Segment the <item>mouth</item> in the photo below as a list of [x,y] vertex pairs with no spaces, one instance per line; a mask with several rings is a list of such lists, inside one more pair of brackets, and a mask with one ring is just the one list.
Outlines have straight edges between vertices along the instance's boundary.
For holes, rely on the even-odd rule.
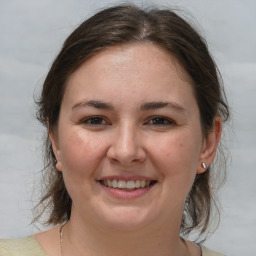
[[120,190],[128,191],[132,191],[145,188],[148,188],[154,185],[157,181],[155,180],[128,180],[128,181],[120,179],[121,180],[113,179],[107,179],[103,180],[99,180],[98,182],[102,185],[109,188]]

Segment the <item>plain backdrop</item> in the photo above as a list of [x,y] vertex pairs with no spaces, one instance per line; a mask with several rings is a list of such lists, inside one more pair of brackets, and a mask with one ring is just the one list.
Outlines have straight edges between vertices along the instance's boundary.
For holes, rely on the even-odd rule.
[[[35,110],[34,97],[38,95],[45,76],[53,60],[67,35],[82,21],[104,6],[121,2],[119,1],[95,1],[79,0],[75,1],[59,0],[46,0],[42,1],[32,0],[0,0],[0,7],[0,179],[0,238],[14,238],[28,235],[37,231],[36,227],[30,224],[32,218],[31,209],[39,191],[38,181],[42,167],[42,151],[41,146],[43,129],[35,119]],[[255,168],[256,160],[256,23],[256,0],[196,0],[162,1],[132,1],[140,6],[154,4],[178,7],[187,11],[197,20],[200,31],[206,38],[213,55],[222,73],[227,94],[232,110],[232,121],[225,131],[225,140],[231,156],[228,162],[228,178],[225,186],[221,191],[222,207],[221,211],[222,215],[220,226],[213,236],[206,242],[207,246],[231,256],[256,255],[255,231],[256,227],[256,172]]]

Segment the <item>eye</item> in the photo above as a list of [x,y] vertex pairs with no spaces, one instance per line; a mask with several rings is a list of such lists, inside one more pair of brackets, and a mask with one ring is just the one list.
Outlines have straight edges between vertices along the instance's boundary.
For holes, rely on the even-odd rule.
[[147,122],[151,125],[162,126],[173,125],[176,123],[170,119],[163,117],[154,117],[152,118]]
[[93,116],[89,117],[83,120],[82,123],[90,125],[94,125],[98,126],[107,124],[109,123],[105,121],[103,117],[97,116]]

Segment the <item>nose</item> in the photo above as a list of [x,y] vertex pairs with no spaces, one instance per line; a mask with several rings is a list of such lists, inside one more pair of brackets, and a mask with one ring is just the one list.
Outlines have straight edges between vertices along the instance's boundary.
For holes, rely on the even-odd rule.
[[137,127],[129,124],[125,124],[123,125],[118,127],[115,131],[112,138],[111,144],[108,150],[107,155],[108,159],[112,162],[115,162],[120,164],[124,166],[129,166],[135,163],[142,163],[146,158],[146,153],[141,142],[141,140],[139,132]]

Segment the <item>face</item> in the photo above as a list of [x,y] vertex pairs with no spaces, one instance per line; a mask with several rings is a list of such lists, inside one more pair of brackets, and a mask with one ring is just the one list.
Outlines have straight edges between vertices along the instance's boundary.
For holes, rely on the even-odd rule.
[[62,172],[67,189],[73,202],[72,209],[72,217],[81,218],[89,223],[97,223],[102,226],[123,229],[134,229],[156,224],[173,223],[179,222],[183,212],[184,202],[194,180],[196,174],[204,171],[201,165],[201,161],[211,161],[207,157],[209,143],[203,138],[200,122],[200,115],[189,77],[174,58],[161,49],[151,44],[135,44],[110,48],[99,53],[81,66],[69,79],[61,106],[59,122],[55,132],[51,137],[55,154],[60,163],[56,167]]

